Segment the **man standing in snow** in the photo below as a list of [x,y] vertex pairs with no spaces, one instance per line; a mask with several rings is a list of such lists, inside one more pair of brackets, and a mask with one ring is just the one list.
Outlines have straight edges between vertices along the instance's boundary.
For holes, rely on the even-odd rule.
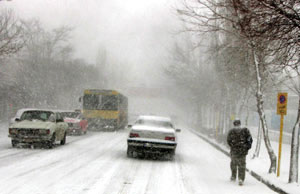
[[227,138],[227,142],[230,147],[231,162],[230,165],[232,173],[231,177],[231,181],[235,181],[236,179],[237,172],[238,170],[238,175],[239,185],[243,185],[244,179],[245,181],[246,161],[246,155],[248,154],[248,150],[251,148],[252,142],[252,138],[250,133],[248,129],[246,128],[241,128],[241,122],[239,119],[235,119],[233,123],[234,127],[229,132]]

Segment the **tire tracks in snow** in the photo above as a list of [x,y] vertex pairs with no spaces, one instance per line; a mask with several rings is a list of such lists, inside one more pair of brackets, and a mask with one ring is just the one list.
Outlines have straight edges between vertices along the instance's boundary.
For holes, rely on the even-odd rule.
[[[13,164],[2,160],[9,159],[11,162],[12,158],[19,156],[23,159],[23,158],[31,156],[37,154],[42,153],[49,150],[50,149],[42,148],[33,148],[35,149],[27,148],[9,148],[9,150],[17,150],[17,152],[15,153],[10,153],[10,152],[6,150],[5,153],[9,152],[7,153],[9,154],[2,155],[0,151],[0,164],[1,164],[3,163],[8,165]],[[67,140],[67,144],[65,145],[69,145],[71,143],[75,143],[75,142],[84,140],[86,138],[80,138],[76,139],[73,139],[70,141]],[[53,149],[58,150],[63,147],[66,147],[64,146],[58,146],[57,143]],[[1,165],[1,167],[5,166],[3,165]],[[87,137],[89,136],[84,136]],[[18,159],[17,161],[19,161]]]
[[187,193],[185,187],[184,177],[182,172],[180,155],[175,155],[174,159],[172,160],[152,160],[151,163],[151,171],[149,175],[148,176],[148,181],[145,189],[144,194],[169,193],[168,192],[172,193],[185,194]]
[[[130,188],[130,192],[127,193],[136,194],[142,194],[146,192],[146,190],[149,180],[151,176],[152,166],[152,161],[147,160],[143,159],[136,159],[137,163],[140,163],[137,169],[136,169],[134,177],[131,182],[130,187],[126,188],[129,190]],[[128,194],[126,193],[121,193],[124,194]]]
[[[157,166],[157,164],[156,166],[152,160],[151,162],[151,171],[148,177],[148,181],[146,186],[144,194],[147,194],[148,193],[151,188],[153,188],[157,188],[155,187],[157,179],[156,182],[153,177],[154,176],[158,174],[153,172],[156,172]],[[150,189],[150,185],[151,187]]]
[[118,181],[113,181],[114,178],[119,178],[120,176],[120,172],[122,175],[124,171],[129,170],[123,166],[124,162],[123,157],[126,157],[126,153],[124,149],[120,155],[118,151],[119,150],[115,150],[113,157],[113,158],[106,157],[105,156],[106,160],[102,166],[98,166],[95,170],[99,173],[89,179],[93,181],[91,181],[87,184],[86,184],[84,189],[81,190],[81,192],[84,191],[88,193],[96,193],[94,192],[101,193],[114,193],[110,190],[113,189],[117,185],[116,182]]
[[[61,162],[61,160],[57,160],[55,161],[45,165],[43,165],[37,168],[31,169],[22,173],[18,174],[19,175],[14,178],[19,177],[26,175],[30,173],[33,173],[42,169],[45,170],[46,170],[51,167],[57,164],[60,164]],[[70,175],[74,173],[79,169],[87,165],[85,163],[74,169],[71,169],[69,173],[68,173],[61,178],[63,178]],[[96,157],[94,157],[86,162],[88,163],[102,156],[104,152],[100,152]],[[81,157],[83,154],[84,152],[85,154],[88,152],[84,151],[79,154],[78,154],[76,158],[72,158],[73,160]],[[69,165],[75,161],[69,160],[67,161],[70,161],[66,164],[63,164],[63,166],[71,166]],[[116,143],[111,141],[109,145],[111,146],[111,144]],[[96,148],[92,149],[94,150],[98,149]]]
[[[15,183],[16,187],[15,187],[9,192],[13,192],[17,190],[17,185],[25,185],[27,181],[29,185],[32,183],[30,178],[25,181],[21,179],[16,179],[16,177],[20,178],[22,176],[26,176],[26,175],[35,179],[41,175],[36,173],[42,170],[42,178],[48,174],[47,171],[53,174],[56,174],[55,179],[48,179],[46,182],[49,184],[44,186],[47,188],[57,184],[57,175],[61,174],[60,171],[56,171],[55,169],[61,169],[63,171],[73,164],[77,159],[83,163],[88,165],[90,161],[97,159],[97,157],[101,157],[104,153],[109,152],[110,148],[115,144],[121,142],[119,141],[123,140],[118,137],[112,139],[112,141],[105,141],[105,147],[109,147],[106,149],[102,149],[100,153],[98,153],[96,157],[92,157],[92,158],[88,160],[88,163],[80,158],[84,158],[84,155],[90,156],[94,151],[99,149],[98,146],[91,146],[93,147],[88,146],[87,149],[82,149],[81,152],[76,154],[75,157],[69,154],[61,158],[60,155],[66,150],[63,150],[69,146],[64,146],[59,149],[49,150],[49,152],[54,154],[45,153],[39,157],[46,161],[50,160],[51,161],[54,156],[55,159],[58,155],[59,160],[54,161],[45,165],[41,165],[38,167],[34,166],[30,169],[17,174],[12,177],[7,177],[6,182],[8,179],[9,183],[12,178]],[[90,144],[90,141],[93,142],[97,142],[98,138],[101,140],[107,139],[107,135],[103,138],[100,133],[99,136],[93,137],[91,139],[87,139],[88,142],[83,142],[84,146],[86,144]],[[69,172],[76,172],[79,168],[75,170],[70,168]],[[20,170],[15,172],[19,172],[25,167],[20,165]],[[24,160],[19,161],[24,163]],[[76,146],[82,146],[81,144]],[[34,161],[28,163],[34,163]],[[56,165],[60,163],[62,165]],[[85,167],[82,164],[81,167]],[[78,141],[82,139],[78,139]],[[37,158],[33,158],[33,160],[35,159]],[[53,165],[55,168],[54,170]],[[32,167],[32,165],[29,166]]]
[[[118,158],[124,162],[120,163],[117,170],[112,173],[111,172],[111,176],[107,182],[107,185],[103,192],[104,193],[126,194],[128,194],[132,186],[132,184],[136,177],[136,175],[141,166],[141,163],[137,161],[133,158],[127,158],[126,152],[124,152],[125,162],[125,164],[123,158]],[[117,184],[120,187],[116,187]]]
[[[120,144],[120,142],[124,141],[123,136],[120,136],[113,139],[115,141],[109,141],[109,143],[105,142],[105,146],[101,148],[101,152],[97,152],[97,155],[87,160],[81,161],[81,164],[79,165],[75,168],[69,169],[69,172],[60,176],[58,179],[65,180],[67,181],[63,182],[68,185],[75,185],[78,184],[77,188],[70,188],[73,190],[72,193],[77,193],[88,192],[93,185],[97,183],[97,181],[103,177],[104,176],[106,176],[106,171],[110,171],[110,170],[115,164],[112,165],[111,153],[114,153],[113,156],[117,155],[119,153],[116,150]],[[83,173],[86,177],[87,176],[84,180],[89,182],[82,184],[82,181],[78,179],[77,180],[68,180],[69,177],[82,177]],[[49,187],[53,184],[55,184],[55,181],[52,182],[54,183],[51,182],[46,186]],[[92,150],[97,150],[100,149],[96,147]],[[69,165],[65,165],[66,167]],[[115,161],[112,162],[115,163]],[[91,172],[91,174],[88,173]]]
[[[18,164],[19,163],[24,162],[24,159],[28,158],[31,156],[35,156],[43,158],[44,154],[45,155],[49,156],[50,153],[57,153],[57,151],[62,151],[63,149],[64,148],[69,145],[68,143],[66,146],[61,146],[53,148],[55,149],[39,150],[36,153],[35,150],[31,150],[34,151],[27,154],[26,153],[24,158],[23,152],[20,152],[21,160],[18,158],[10,158],[10,161],[13,160],[17,162],[18,163],[13,163],[9,162],[7,166],[12,165],[17,166]],[[41,169],[53,166],[52,165],[60,163],[59,159],[49,164],[38,166],[29,166],[32,167],[32,168],[28,170],[27,168],[26,171],[13,176],[13,178],[26,175],[34,172],[40,169]],[[87,151],[82,151],[79,155],[78,153],[78,157],[82,155],[81,154],[86,152]],[[75,142],[79,140],[79,139],[77,140],[71,142]],[[31,158],[29,159],[33,159],[35,158]],[[2,160],[0,163],[3,162]],[[1,168],[3,167],[2,165]],[[9,178],[11,178],[10,176]],[[42,155],[39,155],[40,154]]]
[[135,169],[129,171],[128,169],[124,168],[122,169],[125,169],[125,173],[123,174],[126,174],[125,179],[121,188],[118,192],[118,194],[125,194],[129,193],[129,192],[136,177],[136,175],[141,166],[141,162],[134,161],[133,162],[134,158],[129,158],[128,163],[131,164],[130,167],[130,169]]
[[187,192],[187,187],[188,189],[186,182],[183,172],[182,164],[183,160],[182,161],[181,155],[177,154],[179,155],[176,155],[175,166],[174,164],[176,176],[177,177],[176,180],[178,182],[180,190],[180,194],[185,194],[190,192]]
[[[81,164],[75,168],[74,169],[70,169],[70,171],[61,178],[67,177],[75,173],[79,170],[85,167],[91,163],[93,161],[97,160],[102,157],[104,157],[106,153],[110,153],[112,151],[109,149],[105,149],[101,150],[101,152],[98,152],[96,156],[89,159],[90,160],[85,161]],[[117,143],[117,145],[122,141],[121,139],[115,142],[115,141],[108,142],[110,143],[105,145],[109,147],[110,148],[112,146],[116,145]],[[99,148],[94,148],[93,151],[98,149]],[[68,164],[64,166],[70,165]],[[72,163],[74,162],[69,162]]]

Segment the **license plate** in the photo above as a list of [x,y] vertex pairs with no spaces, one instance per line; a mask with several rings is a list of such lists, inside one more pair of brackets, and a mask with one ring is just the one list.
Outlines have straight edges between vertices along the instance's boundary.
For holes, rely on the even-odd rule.
[[145,142],[144,147],[151,147],[151,144],[150,143],[146,143]]

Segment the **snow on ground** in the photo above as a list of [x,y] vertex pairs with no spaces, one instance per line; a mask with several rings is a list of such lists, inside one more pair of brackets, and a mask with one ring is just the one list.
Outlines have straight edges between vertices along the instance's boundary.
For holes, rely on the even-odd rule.
[[[281,162],[280,175],[278,178],[276,174],[269,174],[268,172],[270,164],[269,156],[265,147],[264,140],[262,139],[260,152],[259,157],[253,158],[253,154],[254,154],[257,141],[256,137],[257,133],[257,127],[249,127],[250,131],[253,137],[253,142],[252,147],[248,154],[247,159],[247,167],[249,170],[254,172],[261,176],[263,179],[280,188],[286,192],[292,194],[300,194],[300,184],[296,183],[288,183],[289,170],[290,160],[290,144],[282,144]],[[278,139],[278,141],[271,141],[271,145],[277,157],[278,157],[278,153],[279,137],[273,139]],[[214,143],[219,145],[223,150],[229,152],[229,148],[226,145],[217,143],[213,138],[210,138],[210,141]],[[197,130],[196,133],[200,133]],[[300,167],[299,170],[298,175],[300,172]],[[189,129],[193,131],[193,129]],[[299,161],[300,163],[300,158]],[[278,165],[278,160],[277,163]]]
[[195,135],[188,131],[183,129],[178,136],[178,146],[174,160],[156,160],[148,158],[143,159],[126,157],[126,139],[129,131],[110,132],[91,132],[84,136],[75,136],[67,137],[67,144],[63,146],[58,146],[53,149],[44,149],[12,148],[10,144],[10,140],[7,136],[7,127],[3,125],[0,129],[0,188],[1,194],[75,194],[83,193],[90,194],[166,194],[170,193],[175,194],[245,194],[262,193],[266,194],[273,193],[270,189],[247,174],[244,187],[238,186],[237,182],[230,182],[230,177],[229,158]]
[[[252,148],[249,153],[248,162],[248,166],[252,171],[256,172],[267,180],[268,180],[281,188],[282,188],[289,193],[300,193],[300,184],[295,183],[291,184],[288,184],[289,171],[290,161],[290,152],[291,148],[289,144],[282,144],[281,160],[280,175],[278,178],[276,174],[270,174],[269,175],[268,170],[270,166],[270,162],[266,147],[265,146],[263,139],[262,138],[260,154],[258,158],[252,159],[251,159],[255,150],[256,142],[256,138],[254,138],[254,140]],[[271,145],[278,159],[279,140],[278,136],[278,141],[271,141]],[[253,136],[256,136],[257,133],[255,129],[251,128],[250,129]],[[300,176],[300,167],[298,173]],[[299,159],[298,164],[300,161]]]

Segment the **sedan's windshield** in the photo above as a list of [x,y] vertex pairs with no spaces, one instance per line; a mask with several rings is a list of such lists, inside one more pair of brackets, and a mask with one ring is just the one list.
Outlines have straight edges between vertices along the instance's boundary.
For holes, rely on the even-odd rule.
[[38,120],[45,121],[49,120],[51,114],[53,114],[53,112],[47,111],[27,111],[23,113],[20,119],[21,121],[24,120],[30,120],[30,121],[34,120]]

